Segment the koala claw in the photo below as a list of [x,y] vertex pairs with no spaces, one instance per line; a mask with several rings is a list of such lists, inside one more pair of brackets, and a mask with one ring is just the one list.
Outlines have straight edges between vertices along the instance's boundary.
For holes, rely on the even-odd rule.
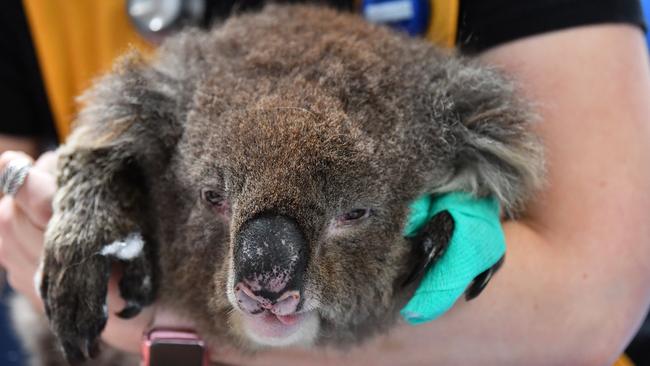
[[71,365],[75,365],[82,364],[86,358],[84,354],[81,350],[76,343],[64,341],[62,342],[62,346],[64,353],[66,361]]
[[156,289],[154,261],[149,258],[146,252],[130,261],[120,261],[123,265],[123,274],[119,283],[120,295],[126,301],[126,305],[121,311],[116,314],[119,318],[129,319],[138,315],[145,306],[149,305],[154,301]]
[[120,311],[115,314],[119,317],[123,319],[130,319],[135,317],[141,312],[142,308],[141,304],[135,303],[127,302],[126,306]]
[[454,220],[450,213],[446,210],[437,214],[419,231],[418,235],[410,240],[417,249],[418,256],[415,268],[402,284],[402,286],[409,285],[422,276],[428,267],[438,261],[442,256],[446,250],[450,242],[455,226]]
[[[85,359],[96,357],[99,352],[98,338],[107,321],[106,304],[106,297],[111,264],[107,258],[99,256],[93,256],[77,261],[71,261],[64,263],[57,261],[50,251],[46,251],[43,271],[44,275],[41,287],[41,293],[47,312],[52,330],[56,334],[60,341],[66,358],[71,365],[82,363]],[[73,247],[68,245],[65,249]]]
[[474,279],[470,284],[465,292],[465,298],[467,302],[477,297],[482,292],[489,282],[493,276],[500,268],[504,261],[505,257],[504,255],[494,265],[474,278]]
[[154,266],[149,251],[144,251],[138,256],[125,260],[98,251],[84,258],[79,255],[79,245],[61,245],[51,244],[45,253],[40,291],[52,330],[59,340],[66,358],[71,365],[80,364],[87,359],[97,357],[100,351],[98,339],[108,320],[108,313],[106,301],[112,262],[118,260],[122,265],[122,276],[118,284],[121,296],[126,302],[126,306],[115,315],[125,319],[132,318],[138,315],[143,307],[152,303],[155,295]]
[[84,364],[87,358],[93,359],[98,356],[100,351],[99,347],[99,343],[96,339],[91,341],[87,339],[84,343],[83,349],[80,349],[77,344],[70,342],[62,342],[62,346],[65,354],[66,361],[71,365],[75,366]]

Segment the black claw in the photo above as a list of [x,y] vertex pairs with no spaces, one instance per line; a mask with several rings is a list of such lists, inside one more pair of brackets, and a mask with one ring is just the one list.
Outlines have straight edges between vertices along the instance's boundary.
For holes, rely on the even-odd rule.
[[94,340],[87,340],[86,343],[86,353],[88,357],[89,358],[94,359],[99,355],[100,351],[99,343],[96,339]]
[[477,297],[484,289],[490,281],[493,276],[503,264],[505,256],[503,256],[497,263],[487,270],[478,275],[474,279],[470,284],[465,292],[465,298],[467,302]]
[[41,281],[41,285],[39,289],[40,292],[40,296],[43,302],[44,306],[45,313],[48,319],[51,317],[51,308],[49,303],[47,293],[48,295],[49,281],[49,277],[48,275],[44,273]]
[[99,336],[104,329],[108,320],[108,318],[104,316],[101,317],[96,319],[96,323],[95,321],[93,326],[91,328],[90,323],[87,329],[86,338],[90,340],[90,339],[94,339]]
[[[110,260],[100,256],[93,256],[76,266],[68,266],[48,260],[46,255],[40,292],[53,330],[59,340],[65,358],[70,365],[86,365],[88,359],[96,359],[100,353],[99,337],[108,320],[105,308],[106,293],[110,274]],[[136,261],[127,263],[124,276],[119,285],[122,296],[126,301],[126,306],[115,315],[128,320],[138,315],[143,307],[153,301],[154,284],[144,280],[154,278],[153,268],[148,259],[142,258]],[[51,283],[52,278],[62,279]]]
[[415,248],[417,254],[416,263],[413,270],[402,283],[402,286],[406,286],[412,283],[423,275],[428,267],[436,262],[442,257],[448,246],[453,233],[455,224],[453,218],[449,212],[445,210],[435,215],[419,233],[416,237],[409,239]]
[[126,305],[120,312],[116,313],[117,316],[123,319],[130,319],[136,316],[141,312],[142,308],[140,304],[128,301]]
[[62,344],[63,350],[66,360],[71,366],[82,365],[86,359],[83,353],[79,347],[75,344],[71,342],[67,341],[63,341]]

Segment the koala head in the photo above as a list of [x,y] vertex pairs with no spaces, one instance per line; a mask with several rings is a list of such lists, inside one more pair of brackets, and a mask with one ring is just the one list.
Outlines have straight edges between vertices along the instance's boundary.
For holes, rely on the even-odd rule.
[[195,320],[202,334],[219,342],[226,338],[245,347],[326,344],[353,344],[393,324],[418,283],[406,286],[404,282],[423,261],[413,243],[402,236],[410,202],[423,195],[462,190],[480,196],[495,195],[508,216],[517,212],[540,184],[542,173],[541,146],[530,130],[531,115],[526,105],[517,98],[510,82],[473,61],[447,55],[430,45],[364,22],[357,17],[310,6],[269,6],[259,13],[235,17],[208,33],[189,32],[169,40],[151,63],[125,61],[117,72],[100,83],[88,97],[98,102],[81,119],[96,120],[100,110],[116,125],[104,135],[82,125],[77,135],[127,146],[146,183],[147,211],[144,227],[157,244],[160,261],[160,299]]
[[[192,190],[200,195],[196,218],[219,221],[229,233],[225,263],[215,274],[217,296],[226,295],[233,309],[230,320],[245,336],[262,345],[311,344],[319,337],[357,338],[364,326],[381,322],[390,322],[400,298],[403,282],[412,269],[416,250],[402,235],[408,203],[421,193],[404,181],[411,179],[394,170],[401,162],[398,152],[382,151],[382,142],[362,130],[355,121],[350,120],[340,102],[316,91],[287,89],[280,98],[267,98],[246,108],[221,114],[219,132],[188,136],[187,147],[207,144],[211,151],[183,156],[198,172],[190,178]],[[304,99],[310,92],[317,102],[305,108]]]
[[[420,250],[402,236],[410,202],[423,195],[458,190],[499,197],[507,214],[516,210],[539,182],[541,161],[537,141],[529,130],[530,113],[514,95],[512,85],[498,75],[467,60],[446,56],[431,46],[367,24],[354,17],[312,7],[269,7],[258,15],[237,17],[197,42],[202,62],[200,77],[193,79],[183,130],[172,159],[174,194],[194,203],[188,208],[186,226],[201,230],[182,235],[189,245],[212,246],[221,253],[179,278],[202,278],[211,285],[203,307],[213,314],[212,325],[228,317],[229,332],[244,344],[279,346],[299,344],[351,344],[391,325],[415,288],[403,283],[423,259],[416,257]],[[203,249],[187,256],[203,256]]]

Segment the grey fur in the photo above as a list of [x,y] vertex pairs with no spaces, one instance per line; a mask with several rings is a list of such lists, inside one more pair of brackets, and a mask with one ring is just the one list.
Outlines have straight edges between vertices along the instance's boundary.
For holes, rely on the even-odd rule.
[[[210,32],[189,31],[168,40],[150,62],[132,52],[81,98],[85,104],[73,133],[60,151],[58,185],[53,216],[46,233],[44,280],[41,289],[53,329],[72,358],[88,356],[105,320],[103,307],[111,259],[97,255],[105,245],[140,231],[146,241],[144,254],[126,266],[121,292],[130,302],[144,307],[155,299],[194,320],[207,341],[227,342],[248,351],[255,348],[237,328],[237,314],[225,296],[233,243],[241,224],[258,213],[270,210],[295,218],[311,246],[305,290],[322,323],[316,343],[340,345],[360,342],[394,324],[399,310],[415,289],[396,285],[410,270],[413,249],[401,234],[407,215],[407,204],[422,194],[464,190],[479,196],[496,195],[506,213],[516,215],[541,184],[543,172],[541,145],[531,130],[532,115],[504,77],[472,60],[447,55],[428,44],[328,9],[305,6],[267,6],[260,14],[236,16]],[[356,226],[331,232],[332,218],[359,207],[372,209],[373,215]],[[225,218],[200,201],[199,192],[206,187],[222,193],[229,200],[232,218]],[[156,279],[152,286],[144,286],[146,276]]]

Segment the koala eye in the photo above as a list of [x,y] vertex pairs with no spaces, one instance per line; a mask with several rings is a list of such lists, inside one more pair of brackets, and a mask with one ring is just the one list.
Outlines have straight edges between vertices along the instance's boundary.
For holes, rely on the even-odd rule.
[[203,189],[201,193],[202,199],[208,203],[212,205],[218,206],[223,204],[225,200],[223,196],[219,193],[213,190],[205,189]]
[[370,214],[370,209],[355,209],[340,215],[337,218],[337,222],[341,224],[351,224],[362,219],[367,218]]
[[225,219],[229,218],[231,214],[229,202],[228,201],[223,193],[210,189],[202,189],[200,193],[201,195],[201,199],[209,206],[212,211],[220,217]]

